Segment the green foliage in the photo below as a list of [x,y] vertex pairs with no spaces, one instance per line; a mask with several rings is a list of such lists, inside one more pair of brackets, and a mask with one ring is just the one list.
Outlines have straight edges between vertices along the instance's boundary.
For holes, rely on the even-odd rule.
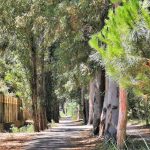
[[57,127],[57,125],[53,119],[51,123],[50,122],[50,127],[53,127],[51,128],[56,127]]
[[129,118],[131,123],[133,122],[134,125],[135,120],[137,124],[146,125],[150,124],[149,123],[149,119],[150,103],[149,99],[147,99],[147,97],[136,96],[137,94],[136,95],[134,94],[132,89],[129,89],[128,92],[128,118]]
[[69,1],[64,1],[59,5],[63,5],[63,12],[61,9],[58,11],[62,11],[61,14],[64,14],[63,21],[65,27],[63,36],[59,39],[59,44],[56,49],[55,52],[55,56],[57,60],[53,65],[54,68],[57,68],[56,74],[57,78],[57,86],[55,87],[55,91],[58,98],[64,100],[64,99],[69,100],[74,100],[79,101],[80,97],[79,95],[73,93],[78,92],[79,92],[79,90],[82,86],[87,87],[90,79],[94,70],[97,70],[92,66],[91,68],[91,62],[89,58],[89,54],[90,55],[92,51],[90,47],[88,45],[88,41],[91,35],[100,28],[101,24],[99,21],[102,16],[105,9],[105,4],[100,0],[93,1],[87,0],[83,0],[81,1],[75,1],[77,2]]
[[65,109],[67,109],[67,114],[66,115],[71,117],[73,120],[77,120],[78,114],[77,115],[78,109],[78,103],[76,102],[67,102],[65,105]]
[[25,126],[18,128],[14,126],[13,125],[11,129],[12,133],[33,133],[34,132],[34,128],[33,125],[29,125]]
[[[12,1],[8,1],[5,3],[1,0],[2,4],[0,8],[1,8],[1,29],[0,46],[3,50],[14,51],[13,54],[17,56],[17,63],[22,66],[16,70],[16,73],[13,74],[13,69],[8,72],[5,78],[7,82],[10,82],[15,88],[17,95],[21,96],[23,94],[19,91],[22,89],[21,84],[24,85],[24,80],[27,84],[31,79],[31,75],[30,52],[32,43],[30,38],[33,38],[35,46],[38,51],[38,58],[44,50],[45,58],[45,63],[49,60],[46,50],[54,44],[57,40],[58,43],[54,56],[57,61],[58,62],[54,61],[50,64],[45,65],[45,71],[52,71],[58,80],[56,88],[57,91],[61,91],[59,89],[61,86],[63,93],[66,89],[66,93],[70,93],[73,89],[77,90],[81,86],[87,86],[90,76],[90,69],[87,63],[90,52],[91,54],[91,49],[88,45],[87,42],[90,36],[98,29],[101,24],[99,21],[103,13],[105,5],[102,0],[92,1],[88,0],[76,1],[70,1],[66,0],[62,1],[46,1],[42,0],[32,1],[29,0],[25,1],[24,0],[18,1],[16,0]],[[19,77],[22,72],[24,77]],[[15,85],[11,82],[17,82],[17,85]],[[22,83],[15,80],[22,80]],[[23,70],[18,73],[18,69]],[[17,73],[18,75],[16,77],[15,74]],[[60,86],[60,82],[62,85]]]
[[98,33],[92,36],[92,38],[89,43],[91,47],[96,49],[101,55],[103,64],[106,68],[107,74],[111,76],[123,86],[128,88],[129,87],[134,87],[134,90],[138,92],[139,90],[139,95],[148,94],[149,96],[149,86],[148,86],[150,82],[149,77],[149,66],[146,65],[150,57],[148,50],[150,47],[149,41],[150,37],[148,33],[150,32],[149,23],[149,12],[146,7],[144,7],[142,2],[137,0],[131,0],[123,3],[123,6],[116,7],[115,11],[111,10],[109,11],[108,20],[105,21],[105,25],[103,29]]

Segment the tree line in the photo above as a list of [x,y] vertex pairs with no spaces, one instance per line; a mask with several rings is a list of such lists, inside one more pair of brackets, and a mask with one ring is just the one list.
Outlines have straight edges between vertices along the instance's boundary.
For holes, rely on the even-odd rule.
[[29,106],[33,112],[34,127],[35,131],[40,131],[47,128],[47,122],[51,122],[52,119],[59,123],[59,107],[63,105],[66,101],[74,101],[78,103],[79,119],[82,118],[85,124],[93,124],[93,134],[103,136],[107,140],[111,139],[117,143],[119,149],[123,148],[126,135],[127,111],[127,101],[131,97],[130,93],[137,97],[146,100],[148,105],[149,93],[149,54],[148,50],[150,45],[149,40],[150,21],[149,12],[149,4],[147,0],[143,1],[133,0],[127,1],[115,0],[110,2],[109,0],[84,0],[80,1],[68,0],[19,0],[6,0],[8,1],[0,0],[1,4],[0,9],[1,13],[0,18],[0,56],[0,71],[1,69],[0,77],[1,91],[6,94],[11,93],[24,100],[24,108]]

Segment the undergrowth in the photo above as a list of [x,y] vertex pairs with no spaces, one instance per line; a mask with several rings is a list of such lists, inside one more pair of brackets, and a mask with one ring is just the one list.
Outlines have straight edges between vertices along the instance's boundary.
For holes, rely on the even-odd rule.
[[[146,140],[142,138],[136,139],[132,138],[128,138],[125,142],[125,146],[124,150],[150,150],[150,143],[146,141]],[[97,145],[96,150],[120,150],[116,147],[118,146],[111,141],[107,141],[109,142],[103,142]]]
[[29,125],[25,126],[19,128],[14,126],[13,124],[11,128],[12,133],[33,133],[34,132],[34,128],[33,125]]

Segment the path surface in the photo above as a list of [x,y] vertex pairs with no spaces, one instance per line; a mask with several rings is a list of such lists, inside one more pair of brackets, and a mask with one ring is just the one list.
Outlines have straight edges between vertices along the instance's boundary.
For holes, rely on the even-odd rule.
[[[91,130],[92,126],[82,125],[81,126],[81,122],[79,122],[68,120],[64,120],[66,121],[60,121],[60,122],[57,127],[49,129],[44,132],[36,133],[1,133],[0,136],[0,150],[96,150],[96,144],[100,143],[100,146],[102,142],[101,140],[103,139],[98,139],[92,136],[91,134]],[[142,138],[142,145],[143,143],[143,139],[147,141],[149,145],[150,139],[150,129],[149,127],[134,125],[129,125],[128,128],[127,132],[129,137],[133,138],[132,143],[134,139],[138,140],[138,142],[139,143]],[[139,145],[137,142],[136,145]]]
[[60,122],[57,127],[50,129],[45,132],[40,133],[33,138],[32,141],[26,143],[25,149],[28,150],[82,150],[93,150],[95,149],[96,139],[91,136],[90,135],[91,130],[91,126],[85,126],[81,125],[81,122],[75,122],[68,120],[64,120],[66,121],[60,121]]

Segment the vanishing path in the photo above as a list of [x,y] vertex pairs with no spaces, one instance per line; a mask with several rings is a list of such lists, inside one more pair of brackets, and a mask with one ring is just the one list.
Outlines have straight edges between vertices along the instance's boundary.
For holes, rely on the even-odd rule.
[[36,135],[30,142],[26,143],[25,149],[28,150],[82,150],[93,150],[95,149],[96,139],[91,136],[90,135],[91,130],[91,126],[83,125],[82,126],[80,122],[74,122],[69,119],[68,120],[62,121],[61,120],[57,127],[50,129],[44,132],[42,132]]

